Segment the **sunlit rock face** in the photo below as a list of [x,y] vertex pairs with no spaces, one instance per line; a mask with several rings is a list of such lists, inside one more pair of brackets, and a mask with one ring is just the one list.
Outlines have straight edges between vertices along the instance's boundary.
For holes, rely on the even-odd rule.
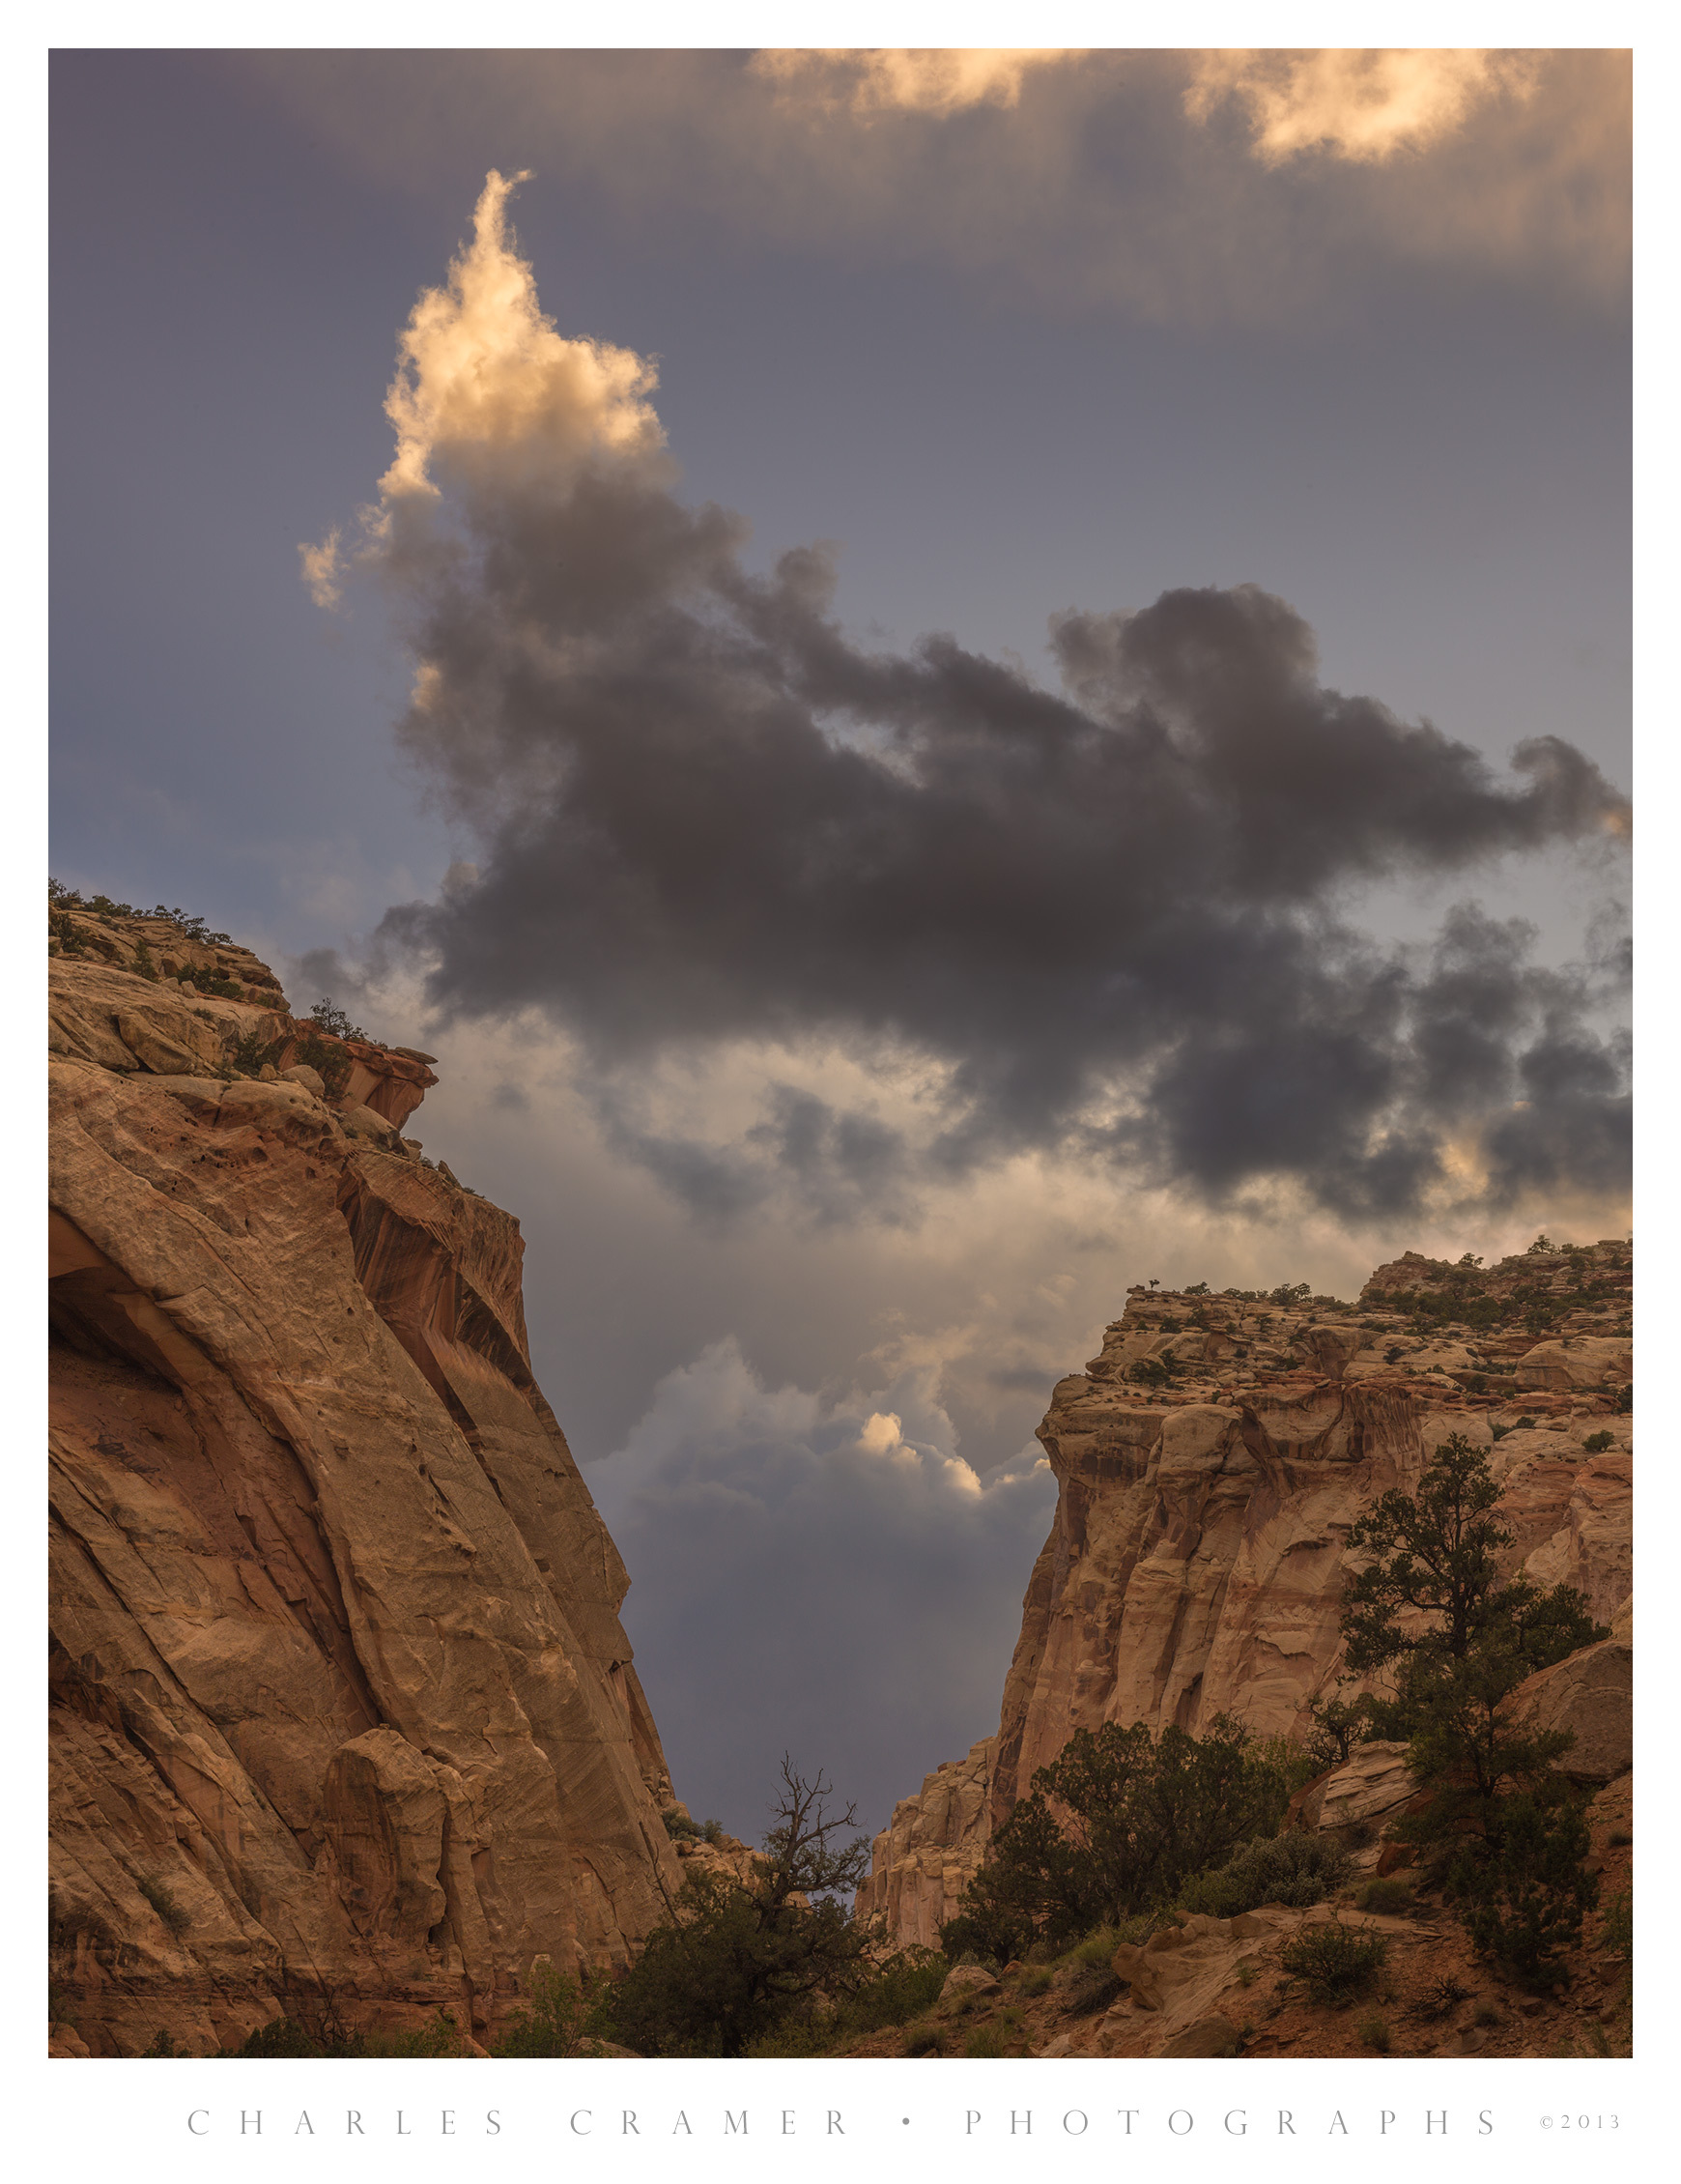
[[[897,1807],[858,1901],[904,1941],[931,1940],[981,1859],[988,1837],[1074,1732],[1109,1721],[1200,1729],[1226,1712],[1260,1736],[1303,1737],[1313,1706],[1342,1674],[1339,1615],[1348,1531],[1364,1506],[1390,1487],[1413,1488],[1432,1451],[1455,1431],[1489,1449],[1517,1564],[1543,1585],[1574,1584],[1606,1625],[1624,1613],[1632,1589],[1632,1422],[1619,1404],[1632,1377],[1630,1247],[1614,1239],[1583,1249],[1524,1253],[1493,1268],[1452,1267],[1410,1253],[1376,1271],[1356,1305],[1279,1291],[1269,1297],[1135,1289],[1085,1372],[1060,1381],[1038,1435],[1059,1481],[1057,1515],[1030,1577],[996,1733]],[[1612,1670],[1596,1656],[1591,1677],[1554,1678],[1549,1707],[1581,1710]]]
[[197,948],[225,992],[182,986],[159,962],[191,959],[164,921],[76,915],[52,967],[50,1255],[53,2006],[68,2053],[140,2054],[162,2030],[189,2053],[229,2047],[279,2013],[401,2027],[443,2007],[482,2042],[539,1952],[563,1966],[626,1962],[682,1878],[663,1822],[671,1785],[618,1617],[627,1576],[528,1365],[517,1221],[463,1188],[398,1134],[433,1078],[424,1057],[323,1036],[291,1017],[273,975],[239,950]]

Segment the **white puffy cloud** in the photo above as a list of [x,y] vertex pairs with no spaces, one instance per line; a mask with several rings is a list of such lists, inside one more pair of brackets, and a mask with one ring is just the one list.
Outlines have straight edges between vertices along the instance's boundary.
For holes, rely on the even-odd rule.
[[631,351],[596,339],[562,337],[539,304],[531,268],[515,250],[505,218],[508,196],[527,174],[506,177],[492,169],[474,210],[472,242],[451,263],[445,284],[423,291],[401,335],[398,369],[385,403],[397,439],[396,454],[380,483],[381,502],[436,490],[431,473],[435,460],[461,466],[479,480],[499,462],[515,466],[527,491],[534,475],[565,487],[591,459],[646,467],[665,446],[664,432],[647,397],[658,382],[655,366]]

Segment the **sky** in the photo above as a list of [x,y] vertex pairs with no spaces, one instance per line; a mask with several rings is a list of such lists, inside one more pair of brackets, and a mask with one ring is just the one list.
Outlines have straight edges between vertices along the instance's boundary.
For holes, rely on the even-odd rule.
[[418,1135],[523,1224],[533,1361],[633,1575],[624,1614],[682,1798],[756,1837],[782,1751],[827,1768],[867,1825],[993,1726],[1027,1576],[1055,1501],[1032,1428],[1140,1279],[1353,1292],[1380,1259],[1625,1232],[1629,609],[1628,58],[1623,53],[740,50],[527,53],[71,52],[52,63],[52,872],[70,884],[193,908],[274,963],[298,1008],[328,993],[376,1034],[441,1057]]

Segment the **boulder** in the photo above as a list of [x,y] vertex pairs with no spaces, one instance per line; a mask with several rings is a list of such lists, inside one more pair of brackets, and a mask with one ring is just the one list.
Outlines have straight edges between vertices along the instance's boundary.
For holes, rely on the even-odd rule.
[[1001,1992],[1001,1983],[995,1974],[982,1965],[958,1965],[948,1973],[941,1991],[941,1999],[947,2001],[962,1996],[980,1998],[994,1996]]
[[1582,1649],[1524,1681],[1506,1702],[1506,1714],[1513,1725],[1534,1731],[1556,1730],[1571,1732],[1576,1740],[1559,1764],[1568,1774],[1585,1783],[1608,1783],[1630,1769],[1633,1764],[1633,1652],[1626,1618],[1622,1633]]
[[1620,1386],[1632,1380],[1633,1366],[1632,1342],[1625,1337],[1598,1337],[1581,1336],[1539,1342],[1517,1363],[1516,1377],[1520,1388],[1564,1392],[1611,1382]]
[[299,1063],[293,1065],[278,1073],[278,1079],[298,1084],[320,1100],[325,1098],[327,1089],[325,1080],[318,1071],[308,1065]]
[[334,1108],[341,1129],[354,1140],[367,1143],[405,1158],[403,1140],[393,1126],[368,1106],[356,1102],[346,1102]]
[[1406,1766],[1406,1744],[1399,1742],[1376,1740],[1355,1746],[1348,1761],[1320,1779],[1317,1796],[1311,1819],[1306,1803],[1302,1809],[1302,1824],[1325,1830],[1365,1823],[1374,1824],[1398,1811],[1416,1794],[1418,1786]]

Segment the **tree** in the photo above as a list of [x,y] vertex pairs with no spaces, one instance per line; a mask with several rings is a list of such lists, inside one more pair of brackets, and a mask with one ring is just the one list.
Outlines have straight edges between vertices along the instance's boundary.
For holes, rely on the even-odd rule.
[[1485,1453],[1457,1433],[1436,1449],[1414,1495],[1392,1489],[1370,1506],[1350,1530],[1349,1546],[1371,1557],[1345,1587],[1342,1619],[1348,1666],[1356,1673],[1394,1671],[1393,1692],[1366,1702],[1372,1734],[1407,1739],[1409,1769],[1432,1794],[1426,1808],[1400,1824],[1398,1832],[1417,1842],[1459,1844],[1446,1882],[1480,1952],[1498,1959],[1534,1984],[1555,1977],[1559,1951],[1577,1937],[1597,1886],[1581,1869],[1588,1838],[1556,1763],[1575,1740],[1569,1732],[1527,1732],[1511,1722],[1504,1704],[1525,1678],[1610,1632],[1594,1623],[1581,1593],[1562,1585],[1544,1592],[1521,1573],[1504,1577],[1499,1559],[1514,1537],[1493,1513],[1500,1494]]
[[1314,1727],[1306,1747],[1306,1758],[1317,1774],[1347,1762],[1355,1743],[1365,1740],[1372,1733],[1373,1701],[1368,1693],[1350,1701],[1340,1695],[1353,1679],[1342,1676],[1329,1695],[1315,1704],[1310,1710]]
[[607,2008],[614,2031],[625,2044],[648,2055],[738,2055],[782,2021],[860,1987],[870,1973],[870,1934],[837,1899],[864,1879],[870,1855],[867,1838],[839,1839],[857,1825],[854,1805],[833,1815],[824,1801],[833,1791],[820,1772],[808,1781],[784,1755],[780,1796],[751,1882],[691,1869],[667,1920],[653,1930],[637,1963],[615,1987]]
[[969,1950],[1003,1962],[1038,1940],[1058,1945],[1093,1929],[1172,1902],[1192,1876],[1221,1865],[1243,1841],[1276,1831],[1292,1786],[1277,1754],[1257,1748],[1239,1725],[1221,1714],[1200,1739],[1172,1724],[1155,1736],[1142,1723],[1076,1732],[1057,1758],[1035,1773],[1029,1791],[994,1837],[955,1918],[941,1928],[941,1947],[952,1957]]

